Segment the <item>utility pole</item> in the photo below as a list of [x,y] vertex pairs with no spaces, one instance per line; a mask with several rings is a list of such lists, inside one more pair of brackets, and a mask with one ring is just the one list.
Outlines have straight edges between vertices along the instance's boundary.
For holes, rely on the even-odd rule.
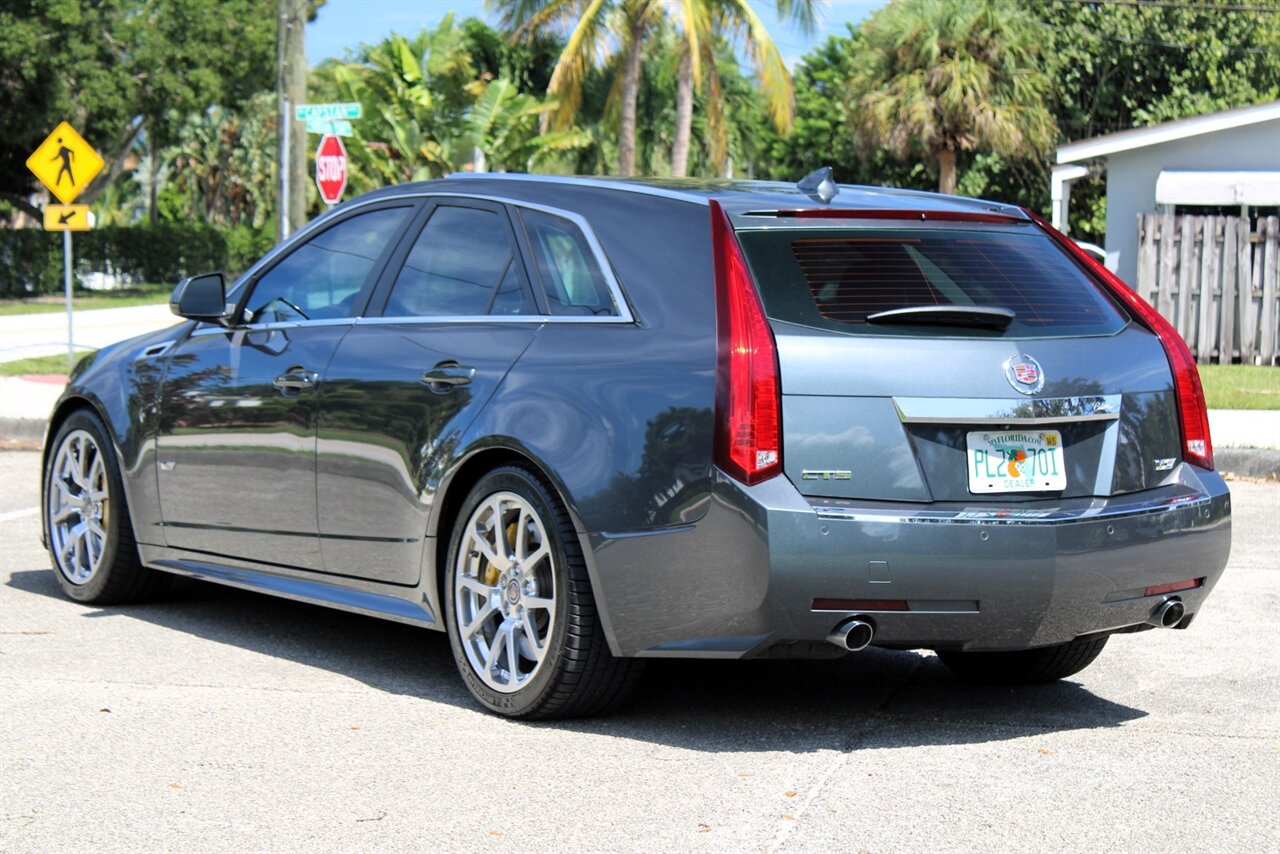
[[280,109],[278,143],[279,180],[277,212],[277,239],[282,239],[306,223],[306,137],[302,124],[293,119],[294,107],[305,102],[307,67],[305,51],[305,27],[308,15],[308,0],[278,0],[278,34],[277,38],[278,70],[277,89]]

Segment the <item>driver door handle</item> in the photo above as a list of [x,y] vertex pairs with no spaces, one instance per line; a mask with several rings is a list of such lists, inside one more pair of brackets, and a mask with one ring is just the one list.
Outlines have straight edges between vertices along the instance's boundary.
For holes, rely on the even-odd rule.
[[273,382],[274,387],[281,390],[308,390],[314,387],[318,380],[318,373],[305,370],[302,366],[294,366],[276,378]]

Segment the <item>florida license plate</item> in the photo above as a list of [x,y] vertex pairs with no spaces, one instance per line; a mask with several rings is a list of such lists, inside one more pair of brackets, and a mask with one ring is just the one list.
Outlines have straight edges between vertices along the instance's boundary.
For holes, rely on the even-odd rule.
[[976,431],[967,433],[968,484],[970,493],[978,494],[1029,491],[1061,491],[1067,486],[1061,435],[1058,431],[1029,430],[1025,431]]

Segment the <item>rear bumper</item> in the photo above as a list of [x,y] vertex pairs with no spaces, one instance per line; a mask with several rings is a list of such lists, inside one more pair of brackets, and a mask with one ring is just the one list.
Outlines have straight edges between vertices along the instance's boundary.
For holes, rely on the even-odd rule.
[[[1230,551],[1230,495],[1218,475],[1184,465],[1175,482],[1136,495],[992,507],[892,504],[804,499],[784,477],[748,489],[726,479],[718,488],[707,515],[695,525],[640,536],[592,534],[593,572],[616,654],[646,656],[746,657],[824,652],[824,639],[836,624],[856,615],[875,625],[874,644],[889,647],[1006,650],[1043,646],[1141,625],[1170,594],[1178,596],[1193,616],[1221,576]],[[1146,587],[1191,579],[1204,579],[1198,588],[1160,596],[1143,596]],[[899,611],[861,605],[833,608],[817,599],[888,601]]]

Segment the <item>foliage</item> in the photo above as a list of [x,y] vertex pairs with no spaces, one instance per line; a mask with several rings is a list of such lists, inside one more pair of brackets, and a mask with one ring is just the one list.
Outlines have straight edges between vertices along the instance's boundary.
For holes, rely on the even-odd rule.
[[315,73],[315,89],[339,99],[360,101],[365,117],[353,126],[354,135],[347,140],[349,183],[356,192],[399,182],[437,178],[467,166],[479,152],[489,168],[526,170],[545,166],[549,160],[590,143],[588,136],[575,127],[545,134],[540,131],[541,117],[556,105],[521,89],[517,80],[531,80],[545,75],[547,50],[509,48],[479,21],[469,20],[458,26],[450,14],[436,27],[409,38],[396,34],[375,45],[365,46],[352,62],[323,64]]
[[857,108],[851,116],[853,130],[869,148],[884,148],[904,160],[919,155],[938,165],[940,191],[955,192],[957,153],[982,150],[1014,157],[1044,153],[1056,139],[1056,126],[1046,104],[1051,79],[1040,70],[1040,33],[1036,19],[1005,0],[980,0],[961,4],[943,0],[900,0],[875,13],[862,27],[850,83]]
[[275,0],[13,0],[0,8],[0,89],[16,102],[0,110],[0,191],[9,202],[22,206],[35,181],[24,167],[25,158],[60,119],[68,119],[103,156],[110,168],[79,200],[89,201],[113,180],[144,129],[156,146],[171,145],[185,116],[216,104],[232,107],[272,84],[274,74]]
[[242,222],[258,227],[265,222],[274,206],[275,138],[278,121],[273,93],[263,92],[248,100],[239,111],[217,107],[190,115],[180,127],[176,145],[162,152],[162,157],[172,165],[176,176],[173,185],[182,195],[182,218],[221,225],[236,225]]
[[[126,227],[110,226],[76,234],[73,242],[74,274],[77,278],[89,272],[103,272],[127,283],[150,282],[175,283],[183,277],[212,270],[226,270],[235,275],[271,248],[273,230],[269,222],[257,230],[243,225],[227,231],[203,224],[159,223]],[[16,297],[53,293],[62,289],[63,261],[59,234],[32,229],[0,230],[0,295]]]

